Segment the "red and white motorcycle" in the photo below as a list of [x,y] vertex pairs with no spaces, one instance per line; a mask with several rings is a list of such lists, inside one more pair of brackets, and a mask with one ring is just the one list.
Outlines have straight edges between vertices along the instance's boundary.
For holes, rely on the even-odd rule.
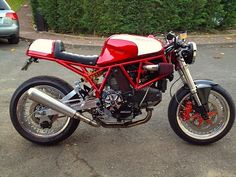
[[189,70],[188,65],[194,63],[197,50],[196,44],[193,42],[186,43],[184,40],[170,32],[166,37],[167,44],[165,44],[151,36],[147,37],[123,34],[119,35],[114,35],[107,39],[101,52],[100,56],[85,56],[66,52],[62,42],[63,41],[38,39],[31,44],[27,51],[27,55],[30,57],[23,69],[27,69],[30,64],[43,59],[53,61],[80,75],[82,78],[75,82],[75,86],[73,87],[63,80],[49,76],[40,76],[29,79],[19,86],[12,97],[10,105],[10,114],[12,122],[16,130],[25,138],[35,143],[42,144],[52,144],[64,140],[74,132],[81,121],[95,127],[118,128],[127,128],[146,123],[152,116],[152,112],[162,99],[162,93],[166,91],[167,87],[167,80],[172,81],[174,71],[178,71],[183,82],[183,86],[175,93],[170,102],[168,110],[169,121],[172,128],[177,135],[188,142],[201,145],[216,142],[226,135],[232,127],[235,117],[235,107],[231,96],[219,85],[210,80],[193,80]]

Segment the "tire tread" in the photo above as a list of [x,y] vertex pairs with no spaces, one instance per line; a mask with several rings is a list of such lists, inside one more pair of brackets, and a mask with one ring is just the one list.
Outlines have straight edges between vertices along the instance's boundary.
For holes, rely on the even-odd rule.
[[50,76],[39,76],[31,78],[20,85],[16,90],[12,97],[10,104],[9,113],[10,111],[10,117],[13,125],[20,135],[27,139],[28,140],[34,143],[42,145],[52,145],[64,140],[70,136],[71,136],[78,126],[80,121],[75,119],[70,119],[68,126],[63,132],[55,137],[44,139],[43,140],[31,135],[24,130],[20,125],[17,119],[16,111],[16,107],[19,100],[22,94],[30,88],[38,85],[42,85],[47,84],[55,87],[66,94],[73,90],[73,87],[63,80],[56,77]]
[[218,135],[217,136],[210,139],[205,140],[201,140],[195,139],[189,136],[183,132],[179,126],[177,121],[176,112],[178,107],[178,103],[176,100],[177,97],[178,100],[182,100],[185,95],[189,93],[189,90],[184,87],[183,87],[179,90],[177,92],[176,99],[174,95],[170,102],[168,110],[168,117],[170,125],[174,132],[181,138],[185,141],[186,141],[193,144],[200,145],[205,145],[213,143],[221,139],[222,138],[229,132],[233,125],[235,118],[235,106],[231,96],[230,95],[226,90],[219,85],[216,85],[212,87],[212,91],[213,90],[219,93],[225,98],[228,103],[230,111],[230,116],[229,121],[225,129]]

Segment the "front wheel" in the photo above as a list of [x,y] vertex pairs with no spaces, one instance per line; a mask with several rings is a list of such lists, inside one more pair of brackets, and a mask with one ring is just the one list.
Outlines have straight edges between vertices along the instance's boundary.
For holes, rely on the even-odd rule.
[[196,108],[197,107],[189,90],[183,87],[173,97],[169,105],[168,114],[169,122],[172,128],[176,134],[184,140],[191,143],[200,145],[204,145],[216,142],[225,136],[229,132],[233,125],[235,117],[235,108],[234,103],[230,95],[221,86],[217,85],[212,87],[210,93],[208,101],[208,105],[209,109],[208,115],[209,119],[205,121],[197,111]]

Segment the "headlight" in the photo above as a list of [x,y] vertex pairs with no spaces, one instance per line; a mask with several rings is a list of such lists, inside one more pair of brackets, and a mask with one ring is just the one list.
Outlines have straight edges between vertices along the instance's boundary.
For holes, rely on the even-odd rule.
[[189,42],[190,45],[192,45],[193,53],[193,61],[194,59],[193,63],[195,61],[197,53],[197,46],[195,42]]
[[197,49],[196,43],[194,42],[189,42],[187,46],[186,44],[186,47],[182,49],[181,54],[183,58],[187,64],[193,64],[195,61]]

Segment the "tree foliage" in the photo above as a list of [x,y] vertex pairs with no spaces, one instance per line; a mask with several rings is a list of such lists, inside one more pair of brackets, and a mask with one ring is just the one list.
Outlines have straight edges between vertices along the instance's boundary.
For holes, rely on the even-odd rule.
[[57,31],[55,32],[78,33],[97,34],[101,35],[105,34],[122,33],[145,34],[168,31],[171,30],[186,30],[190,31],[201,30],[210,30],[230,27],[235,25],[236,13],[236,0],[128,0],[70,0],[66,1],[62,0],[31,0],[33,15],[37,9],[43,14],[48,24],[50,29]]
[[[50,28],[56,31],[56,32],[60,32],[62,30],[59,27],[58,20],[60,17],[58,13],[59,12],[58,7],[58,5],[57,0],[33,0],[34,1],[38,1],[37,13],[42,13],[46,20],[48,24],[49,28]],[[32,7],[32,9],[36,9],[34,8]],[[30,4],[34,5],[32,3]],[[30,1],[32,2],[32,0]]]

